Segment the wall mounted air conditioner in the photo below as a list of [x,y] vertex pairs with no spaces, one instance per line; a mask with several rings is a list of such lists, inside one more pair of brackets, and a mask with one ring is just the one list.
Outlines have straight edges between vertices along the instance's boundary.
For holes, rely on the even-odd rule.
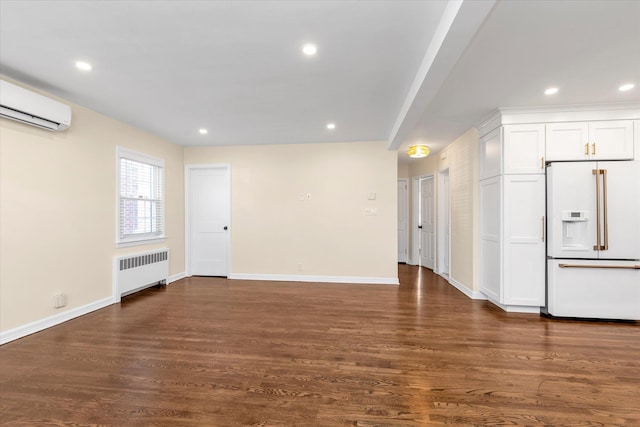
[[70,106],[64,104],[2,80],[0,80],[0,117],[11,119],[30,125],[53,131],[60,131],[69,128],[71,121],[71,110]]

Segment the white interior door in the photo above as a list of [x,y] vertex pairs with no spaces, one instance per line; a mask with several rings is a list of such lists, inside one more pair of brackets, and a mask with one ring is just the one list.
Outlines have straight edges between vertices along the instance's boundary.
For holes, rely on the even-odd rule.
[[188,213],[188,234],[189,242],[188,247],[189,275],[214,276],[224,276],[228,275],[230,201],[229,166],[196,167],[188,167],[187,177]]
[[434,180],[432,176],[420,180],[420,243],[421,255],[420,264],[425,267],[433,270],[435,261],[435,207]]
[[439,173],[438,194],[438,250],[437,254],[438,266],[438,273],[443,276],[448,277],[449,273],[450,231],[450,200],[449,177],[449,168]]
[[397,184],[398,184],[397,194],[398,198],[398,262],[406,263],[408,254],[408,187],[406,179],[400,179]]

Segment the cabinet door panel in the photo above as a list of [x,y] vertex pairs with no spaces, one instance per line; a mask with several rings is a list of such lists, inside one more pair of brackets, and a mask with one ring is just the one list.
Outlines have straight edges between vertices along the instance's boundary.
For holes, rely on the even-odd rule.
[[633,159],[634,154],[633,145],[633,121],[611,121],[589,122],[589,139],[591,155],[593,159],[606,160],[616,160]]
[[545,140],[545,125],[541,124],[533,125],[508,125],[504,126],[504,174],[544,174]]
[[501,214],[501,202],[502,198],[501,189],[501,177],[494,177],[480,182],[480,213],[481,217],[480,232],[480,254],[481,262],[480,286],[482,292],[494,301],[499,302],[501,298],[500,294],[501,284],[501,245],[500,224],[502,219]]
[[480,155],[480,178],[481,180],[497,176],[501,174],[502,153],[501,144],[501,128],[498,128],[481,138],[480,143],[481,150]]
[[567,123],[552,123],[546,125],[546,161],[571,160],[582,160],[589,159],[590,148],[587,145],[589,141],[588,136],[588,124],[585,122],[571,122]]
[[506,176],[504,180],[504,271],[504,304],[515,305],[544,306],[545,266],[545,230],[544,226],[545,204],[545,189],[544,176],[536,175],[518,175],[516,176]]

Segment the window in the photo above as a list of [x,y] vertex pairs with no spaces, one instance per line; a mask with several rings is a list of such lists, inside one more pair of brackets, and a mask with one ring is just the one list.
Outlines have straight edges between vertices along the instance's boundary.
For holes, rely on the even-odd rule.
[[117,151],[118,201],[117,246],[124,246],[147,243],[151,240],[164,239],[164,161],[122,148],[118,146]]

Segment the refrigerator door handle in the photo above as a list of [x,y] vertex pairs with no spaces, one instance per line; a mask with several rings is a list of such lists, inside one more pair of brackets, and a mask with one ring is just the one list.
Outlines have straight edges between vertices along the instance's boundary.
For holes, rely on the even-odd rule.
[[595,246],[593,246],[593,250],[600,250],[601,246],[601,220],[600,216],[601,212],[600,203],[601,198],[600,195],[600,184],[599,179],[600,169],[593,169],[592,172],[595,176],[596,190],[596,223],[597,231],[596,229],[597,238],[597,242]]
[[600,173],[602,176],[603,186],[602,184],[603,190],[603,218],[604,232],[603,236],[604,240],[603,244],[600,248],[600,250],[608,250],[608,214],[607,191],[607,169],[600,169]]
[[611,265],[599,265],[577,264],[565,264],[561,263],[557,265],[561,268],[598,268],[621,269],[629,269],[640,270],[640,265],[629,265],[625,266]]
[[545,218],[543,215],[541,218],[542,230],[541,237],[541,241],[544,242],[545,240]]

